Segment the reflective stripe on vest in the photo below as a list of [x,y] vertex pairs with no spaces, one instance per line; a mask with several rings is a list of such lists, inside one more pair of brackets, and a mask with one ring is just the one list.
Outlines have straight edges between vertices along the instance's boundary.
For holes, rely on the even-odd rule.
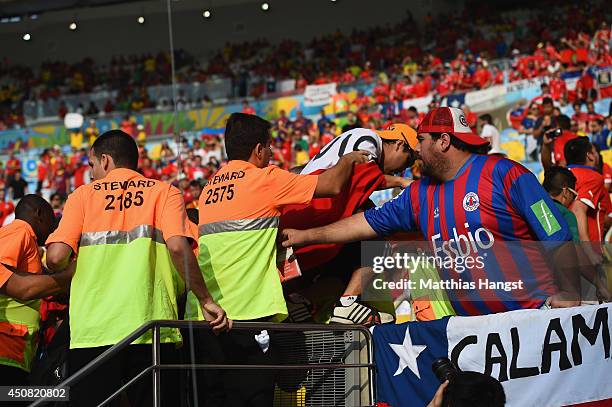
[[162,231],[153,227],[150,225],[140,225],[128,231],[111,231],[85,232],[81,234],[80,247],[100,245],[119,244],[128,244],[133,241],[142,238],[149,238],[158,243],[165,244]]
[[271,228],[278,228],[279,222],[279,217],[268,217],[266,218],[231,220],[210,223],[199,226],[199,235],[201,236],[227,232],[249,231],[266,229]]

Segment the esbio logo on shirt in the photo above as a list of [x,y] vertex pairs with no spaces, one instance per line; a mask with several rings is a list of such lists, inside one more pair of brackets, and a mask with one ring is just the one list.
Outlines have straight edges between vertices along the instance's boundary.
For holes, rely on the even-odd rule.
[[479,228],[473,233],[469,230],[469,223],[464,224],[467,233],[458,235],[456,227],[453,227],[453,238],[447,241],[441,241],[441,234],[436,234],[431,237],[435,255],[440,256],[443,252],[446,256],[457,257],[466,257],[473,254],[477,254],[479,249],[488,249],[492,247],[494,243],[494,236],[490,231],[483,227]]

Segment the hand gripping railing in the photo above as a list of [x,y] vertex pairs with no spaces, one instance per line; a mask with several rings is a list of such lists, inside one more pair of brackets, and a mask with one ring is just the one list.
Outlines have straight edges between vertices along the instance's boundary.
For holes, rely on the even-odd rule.
[[[101,365],[116,355],[148,331],[152,330],[152,365],[143,370],[122,386],[98,406],[104,406],[141,378],[153,371],[153,399],[154,407],[161,407],[160,395],[161,389],[161,370],[172,369],[184,370],[191,369],[199,369],[236,370],[240,369],[251,370],[255,369],[274,370],[344,369],[363,368],[368,368],[369,394],[369,405],[364,407],[374,406],[376,393],[375,382],[375,365],[373,361],[373,342],[370,330],[359,325],[296,324],[249,322],[234,322],[232,330],[267,330],[285,332],[324,331],[338,332],[357,331],[362,333],[366,341],[367,357],[367,363],[354,363],[350,364],[336,363],[279,365],[219,364],[161,364],[160,353],[160,328],[188,328],[211,329],[207,321],[154,320],[144,324],[127,337],[111,347],[79,370],[56,387],[69,387],[74,385]],[[42,398],[32,403],[30,407],[42,406],[50,400]]]

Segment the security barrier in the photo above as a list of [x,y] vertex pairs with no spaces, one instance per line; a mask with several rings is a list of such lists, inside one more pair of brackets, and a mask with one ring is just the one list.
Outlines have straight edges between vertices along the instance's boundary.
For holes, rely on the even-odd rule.
[[[333,406],[346,407],[369,407],[375,405],[375,366],[373,362],[372,336],[369,330],[363,326],[343,325],[258,323],[246,322],[235,322],[231,330],[266,330],[277,333],[281,363],[274,365],[201,364],[190,363],[182,364],[162,364],[160,357],[160,328],[201,329],[211,329],[207,322],[161,320],[148,322],[85,366],[63,382],[57,387],[69,387],[77,385],[85,376],[113,357],[142,335],[152,331],[152,365],[142,371],[107,398],[100,406],[106,405],[120,395],[125,390],[147,374],[153,373],[153,398],[155,407],[161,406],[160,390],[161,382],[160,370],[173,369],[183,370],[202,369],[233,369],[278,370],[284,372],[277,381],[274,405],[278,407],[329,407]],[[39,399],[30,406],[41,406],[46,404],[47,399]]]

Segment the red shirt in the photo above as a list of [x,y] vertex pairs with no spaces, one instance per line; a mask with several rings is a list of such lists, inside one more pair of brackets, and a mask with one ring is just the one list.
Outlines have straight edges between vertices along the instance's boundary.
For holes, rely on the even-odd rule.
[[159,180],[159,174],[154,168],[150,167],[146,168],[141,168],[141,171],[143,175],[147,178]]
[[38,165],[38,181],[44,181],[48,176],[50,169],[50,164],[47,159],[47,161],[42,160]]
[[14,206],[12,202],[0,201],[0,227],[1,227],[6,217],[14,212]]
[[200,167],[192,166],[194,167],[189,167],[188,173],[189,179],[193,180],[202,179],[206,179],[210,175],[209,172],[208,168],[204,167]]
[[74,187],[75,189],[83,185],[85,185],[85,173],[87,172],[88,168],[88,167],[84,165],[80,165],[75,168],[73,173],[74,179]]
[[[376,163],[371,162],[356,166],[348,184],[344,188],[340,194],[331,198],[313,198],[309,204],[299,205],[290,205],[283,207],[280,220],[281,228],[296,228],[301,229],[326,225],[350,216],[369,199],[369,197],[375,190],[383,188],[386,184],[384,175]],[[308,270],[323,264],[335,257],[344,245],[338,244],[319,244],[294,248],[298,263],[302,269]],[[311,174],[318,174],[324,172],[324,170],[318,170]]]
[[6,176],[10,176],[14,175],[17,171],[21,169],[21,164],[20,160],[16,159],[9,159],[6,164]]
[[481,68],[477,70],[476,71],[473,78],[474,82],[482,89],[488,86],[490,83],[492,79],[492,75],[490,71],[485,68]]
[[612,205],[609,194],[605,186],[604,177],[592,167],[581,165],[570,165],[568,167],[577,178],[576,189],[578,195],[576,199],[583,203],[588,207],[587,214],[587,220],[589,237],[590,241],[597,242],[602,242],[604,239],[604,224],[605,218],[608,214]]
[[321,137],[321,141],[322,147],[323,147],[329,143],[334,139],[334,136],[332,134],[328,133],[324,133]]
[[567,89],[565,81],[559,78],[553,78],[550,82],[551,95],[554,101],[555,100],[559,100],[567,91]]

